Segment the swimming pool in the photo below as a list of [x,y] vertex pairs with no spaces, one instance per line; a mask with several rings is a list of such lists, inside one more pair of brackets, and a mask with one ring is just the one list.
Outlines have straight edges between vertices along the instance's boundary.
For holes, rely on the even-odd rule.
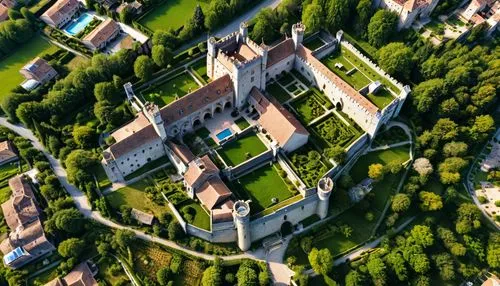
[[221,141],[232,135],[232,131],[228,128],[225,129],[217,134],[216,136],[219,141]]
[[73,19],[69,25],[64,29],[64,31],[73,36],[77,35],[80,32],[85,29],[86,26],[92,21],[94,17],[88,13],[84,13],[81,15],[76,19]]

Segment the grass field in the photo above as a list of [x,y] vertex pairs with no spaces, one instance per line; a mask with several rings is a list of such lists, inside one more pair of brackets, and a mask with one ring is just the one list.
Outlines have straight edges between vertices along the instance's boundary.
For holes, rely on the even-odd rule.
[[390,92],[384,88],[380,88],[376,93],[376,94],[369,93],[366,97],[374,104],[381,109],[390,104],[394,99],[394,98]]
[[206,2],[194,0],[175,0],[171,1],[165,1],[164,3],[157,6],[138,22],[154,31],[157,30],[167,30],[171,28],[176,30],[183,26],[187,20],[191,18],[194,12],[195,7],[199,4],[205,10],[208,6],[208,1]]
[[188,72],[183,72],[159,86],[150,93],[144,96],[146,100],[151,101],[157,104],[161,107],[166,105],[183,96],[191,92],[192,92],[200,87],[194,80]]
[[183,204],[180,208],[187,206],[189,206],[193,208],[196,212],[196,214],[193,218],[193,220],[190,224],[203,229],[211,231],[210,230],[210,217],[208,213],[204,210],[200,204],[190,200],[190,204]]
[[371,164],[378,163],[384,165],[394,160],[405,161],[409,159],[409,145],[404,145],[406,146],[402,146],[386,150],[370,152],[362,156],[358,160],[350,170],[350,174],[355,182],[357,183],[368,177],[368,168]]
[[210,79],[207,74],[207,64],[205,58],[199,61],[198,61],[191,66],[192,68],[195,72],[197,74],[204,80],[207,82],[211,80]]
[[48,42],[39,36],[35,36],[29,41],[20,46],[9,56],[0,60],[0,78],[1,80],[0,99],[7,95],[10,91],[21,83],[25,79],[18,71],[28,62],[35,57],[38,56],[55,51],[58,47],[53,46]]
[[[354,68],[353,64],[352,64],[345,58],[344,53],[344,49],[342,48],[341,53],[334,53],[321,61],[332,71],[357,90],[361,89],[370,83],[370,79],[369,79],[358,70],[355,71],[348,75],[347,72]],[[342,69],[335,67],[335,63],[339,63],[343,65]]]
[[277,198],[279,203],[280,202],[292,197],[292,193],[289,191],[287,186],[279,175],[275,167],[271,165],[266,165],[238,179],[237,183],[233,184],[233,189],[236,188],[239,195],[245,199],[252,199],[251,208],[251,213],[255,214],[273,205],[272,198]]
[[106,196],[107,199],[112,208],[119,210],[122,205],[126,205],[132,208],[135,208],[142,211],[152,213],[157,217],[162,213],[171,211],[167,206],[161,206],[151,201],[147,196],[145,189],[146,187],[153,186],[153,183],[145,179],[144,179],[137,182],[124,187],[112,192]]
[[266,89],[267,92],[274,97],[281,103],[285,102],[291,98],[289,94],[277,83],[276,82],[267,86]]
[[241,163],[245,161],[262,153],[267,150],[266,146],[265,146],[255,133],[251,132],[246,135],[228,143],[224,145],[221,149],[217,150],[218,153],[229,166],[236,166]]
[[89,59],[77,55],[66,64],[67,68],[72,71],[81,66],[85,66],[89,61]]
[[105,172],[105,171],[101,165],[99,165],[95,168],[94,172],[94,176],[95,176],[98,183],[99,188],[102,189],[109,187],[111,184],[111,182],[107,176]]

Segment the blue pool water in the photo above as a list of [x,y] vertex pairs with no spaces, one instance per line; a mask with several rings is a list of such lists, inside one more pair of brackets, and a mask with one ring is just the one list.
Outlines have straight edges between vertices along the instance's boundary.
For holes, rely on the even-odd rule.
[[77,19],[72,20],[68,26],[64,29],[68,34],[72,35],[76,35],[80,32],[92,21],[93,17],[92,15],[85,13],[81,14]]
[[219,141],[221,141],[228,137],[232,135],[231,129],[227,128],[217,134],[216,136]]

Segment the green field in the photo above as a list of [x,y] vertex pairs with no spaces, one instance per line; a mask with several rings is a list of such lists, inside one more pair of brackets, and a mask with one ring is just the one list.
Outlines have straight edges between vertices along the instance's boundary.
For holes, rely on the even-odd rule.
[[201,59],[203,60],[198,61],[191,66],[195,73],[199,75],[204,81],[209,82],[210,80],[210,79],[207,74],[207,64],[205,58]]
[[[354,67],[344,56],[344,50],[341,50],[341,53],[334,53],[321,61],[332,71],[357,90],[358,90],[368,85],[371,81],[364,75],[358,70],[356,70],[348,75],[347,72],[353,69]],[[339,63],[343,65],[342,69],[335,67],[335,63]]]
[[32,59],[38,56],[55,51],[58,47],[53,46],[48,42],[39,36],[36,36],[28,42],[23,44],[14,52],[11,55],[0,60],[0,77],[2,85],[0,91],[0,99],[7,95],[14,88],[24,81],[24,77],[18,71],[28,62]]
[[236,166],[245,161],[262,153],[267,150],[266,146],[262,142],[257,136],[256,134],[252,132],[226,144],[221,149],[217,151],[226,163],[228,165],[232,166]]
[[208,2],[205,2],[193,0],[175,0],[171,1],[166,1],[156,7],[142,18],[140,19],[140,23],[153,31],[158,30],[167,30],[171,28],[176,30],[185,24],[187,20],[191,18],[194,12],[195,7],[199,4],[205,11],[208,6]]
[[167,156],[164,156],[148,163],[137,170],[125,176],[125,180],[129,180],[141,175],[161,166],[166,164],[170,162]]
[[236,180],[232,186],[232,189],[237,191],[238,195],[244,199],[251,199],[252,201],[251,205],[251,214],[256,214],[273,205],[272,198],[277,198],[279,203],[293,196],[292,194],[283,180],[279,175],[275,167],[271,165],[266,165]]
[[153,183],[145,179],[144,179],[137,182],[124,187],[110,193],[106,197],[108,201],[112,208],[119,210],[122,205],[126,205],[132,208],[135,208],[142,211],[152,213],[157,217],[162,213],[171,211],[167,206],[161,206],[151,201],[147,196],[145,189],[147,187],[153,186]]
[[167,81],[151,91],[147,94],[143,95],[145,99],[153,102],[161,107],[166,105],[183,96],[189,93],[194,91],[200,87],[191,76],[191,75],[186,72],[183,72]]
[[406,146],[402,146],[386,150],[370,152],[362,156],[358,160],[350,170],[350,174],[355,182],[358,183],[364,179],[368,177],[368,167],[372,164],[379,163],[384,165],[394,160],[399,160],[403,162],[409,159],[409,145],[404,145]]
[[202,229],[208,230],[210,231],[211,222],[210,221],[210,217],[208,213],[203,208],[200,204],[194,201],[190,200],[188,201],[191,202],[187,204],[183,204],[179,209],[183,207],[189,206],[193,208],[194,209],[196,213],[193,217],[193,221],[189,223],[191,224]]

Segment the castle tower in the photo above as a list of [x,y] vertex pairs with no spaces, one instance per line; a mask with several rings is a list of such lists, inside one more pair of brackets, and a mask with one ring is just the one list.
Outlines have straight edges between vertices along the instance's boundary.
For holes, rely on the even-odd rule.
[[167,137],[165,129],[163,120],[160,113],[159,108],[156,104],[149,104],[144,107],[144,110],[147,117],[152,124],[155,130],[162,140],[164,141]]
[[248,34],[248,24],[247,26],[246,22],[241,22],[239,28],[239,33],[238,35],[237,42],[241,42],[246,43],[246,41]]
[[238,241],[237,239],[238,246],[243,252],[249,249],[251,245],[250,222],[250,212],[249,201],[245,201],[239,200],[234,204],[233,209],[233,213],[234,219],[236,226],[237,231],[237,235]]
[[269,47],[264,45],[263,44],[260,54],[262,58],[261,63],[261,82],[259,87],[261,90],[265,90],[266,88],[266,84],[267,80],[266,75],[267,64],[268,54]]
[[398,97],[398,106],[393,115],[393,118],[397,117],[399,114],[403,106],[405,101],[409,94],[411,90],[409,86],[407,85],[405,85],[401,91]]
[[216,46],[216,40],[214,37],[210,37],[207,41],[207,74],[209,78],[214,79],[214,62],[217,55],[216,54],[217,51]]
[[336,35],[336,39],[339,46],[340,48],[340,44],[341,42],[343,37],[343,33],[345,33],[341,30],[337,31]]
[[292,37],[294,44],[296,50],[297,48],[303,41],[305,29],[306,28],[301,22],[292,25]]
[[323,177],[318,183],[317,192],[319,199],[316,212],[321,219],[323,219],[328,215],[329,203],[329,198],[332,192],[334,184],[331,178],[327,177]]

